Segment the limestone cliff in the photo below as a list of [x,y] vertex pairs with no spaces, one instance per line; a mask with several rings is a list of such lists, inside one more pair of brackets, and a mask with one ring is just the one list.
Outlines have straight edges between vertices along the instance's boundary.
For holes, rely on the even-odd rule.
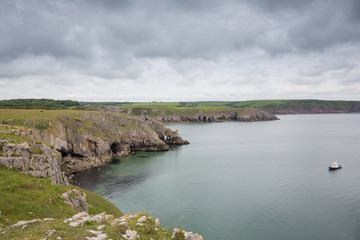
[[141,116],[142,115],[144,119],[152,118],[166,123],[167,122],[211,122],[234,121],[242,121],[251,122],[256,121],[279,120],[276,116],[269,111],[261,108],[255,109],[248,108],[246,109],[234,109],[236,110],[228,109],[216,110],[208,111],[201,109],[185,109],[180,112],[172,114],[167,114],[161,113],[157,116],[151,116],[147,115],[146,111],[142,112]]
[[22,143],[9,143],[5,141],[0,141],[1,151],[0,160],[0,164],[8,168],[12,169],[16,169],[22,171],[31,176],[40,177],[50,177],[53,184],[65,186],[69,185],[68,184],[68,180],[64,173],[61,171],[60,166],[62,160],[60,153],[43,144],[39,143],[30,143],[26,142]]
[[[102,112],[83,112],[79,111],[74,115],[60,115],[47,121],[47,126],[42,129],[18,127],[7,125],[2,125],[0,133],[6,138],[0,137],[0,164],[10,168],[15,168],[33,176],[44,177],[51,177],[54,184],[67,185],[67,180],[64,176],[64,172],[68,175],[87,169],[98,166],[110,161],[114,157],[119,157],[126,156],[136,151],[168,151],[170,144],[180,145],[189,143],[182,139],[177,132],[166,128],[163,124],[153,120],[145,121],[139,118],[123,114]],[[30,124],[29,119],[25,124]]]
[[94,110],[108,112],[121,112],[129,114],[129,115],[138,116],[145,120],[153,119],[165,123],[190,122],[211,122],[234,121],[255,121],[278,120],[278,118],[269,110],[262,108],[202,108],[190,107],[186,108],[148,107],[122,107],[116,106],[94,105],[86,105],[85,108],[90,110]]
[[164,125],[155,121],[144,121],[138,118],[122,114],[108,113],[82,113],[76,117],[60,116],[50,121],[47,129],[38,132],[37,137],[47,144],[53,146],[62,154],[64,166],[64,170],[68,173],[73,173],[100,165],[108,161],[113,157],[122,156],[126,156],[135,151],[165,151],[169,150],[168,144],[188,144],[188,142],[183,140],[178,133],[166,128]]

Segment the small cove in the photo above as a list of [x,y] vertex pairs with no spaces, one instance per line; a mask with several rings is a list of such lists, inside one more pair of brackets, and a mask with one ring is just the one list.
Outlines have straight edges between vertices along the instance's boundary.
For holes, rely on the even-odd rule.
[[[143,152],[124,158],[117,164],[112,164],[79,174],[76,178],[80,186],[104,196],[125,213],[144,210],[161,219],[161,224],[173,227],[179,226],[188,231],[197,232],[209,240],[231,239],[360,239],[360,148],[360,114],[315,114],[313,115],[279,115],[280,121],[254,122],[232,122],[216,123],[174,124],[167,126],[174,130],[178,129],[181,136],[190,142],[190,145],[175,147],[173,151],[147,153]],[[327,171],[327,166],[336,159],[345,168],[332,172]]]

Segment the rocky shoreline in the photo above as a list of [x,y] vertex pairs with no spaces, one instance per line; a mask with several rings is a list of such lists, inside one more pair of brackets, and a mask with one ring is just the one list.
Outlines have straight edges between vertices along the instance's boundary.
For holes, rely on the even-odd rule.
[[174,123],[197,122],[213,122],[236,121],[244,121],[249,122],[260,121],[279,120],[273,113],[266,109],[262,108],[238,108],[234,109],[228,108],[210,109],[194,108],[180,109],[156,108],[152,107],[144,108],[125,108],[116,106],[94,105],[86,105],[85,108],[89,110],[93,110],[107,112],[119,112],[134,116],[137,116],[146,121],[151,120],[156,120],[163,123]]
[[1,129],[5,134],[12,135],[16,138],[23,138],[16,143],[11,139],[0,139],[0,165],[4,165],[8,168],[14,168],[36,177],[51,177],[54,184],[68,186],[68,177],[75,173],[88,169],[99,166],[110,161],[114,158],[126,156],[137,151],[169,151],[169,145],[182,145],[190,143],[182,139],[177,131],[173,131],[167,128],[161,123],[154,120],[145,121],[139,118],[121,114],[103,113],[80,113],[76,117],[62,116],[49,120],[47,129],[40,129],[10,126]]

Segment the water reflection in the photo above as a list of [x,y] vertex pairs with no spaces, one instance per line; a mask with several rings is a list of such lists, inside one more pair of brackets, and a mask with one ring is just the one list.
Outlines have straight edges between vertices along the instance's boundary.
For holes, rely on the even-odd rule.
[[[114,164],[108,164],[101,167],[84,171],[75,175],[73,179],[73,184],[74,184],[91,191],[94,191],[107,198],[110,198],[116,195],[118,196],[121,195],[130,189],[145,182],[151,175],[151,171],[145,171],[137,173],[133,173],[128,175],[120,175],[114,174],[114,170],[122,169],[121,162],[118,162]],[[145,156],[138,156],[141,157],[147,157]]]

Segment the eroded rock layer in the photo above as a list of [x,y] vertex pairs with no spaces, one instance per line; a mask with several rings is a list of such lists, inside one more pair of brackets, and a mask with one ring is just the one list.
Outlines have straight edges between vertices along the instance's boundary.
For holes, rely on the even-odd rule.
[[100,165],[114,157],[126,156],[135,151],[165,151],[169,150],[168,144],[174,144],[179,145],[189,143],[183,140],[178,133],[170,130],[160,123],[153,120],[149,121],[144,121],[138,118],[125,115],[110,113],[84,113],[76,117],[61,116],[49,122],[49,128],[40,132],[36,136],[47,144],[53,146],[62,154],[64,166],[64,170],[69,173],[77,172]]

